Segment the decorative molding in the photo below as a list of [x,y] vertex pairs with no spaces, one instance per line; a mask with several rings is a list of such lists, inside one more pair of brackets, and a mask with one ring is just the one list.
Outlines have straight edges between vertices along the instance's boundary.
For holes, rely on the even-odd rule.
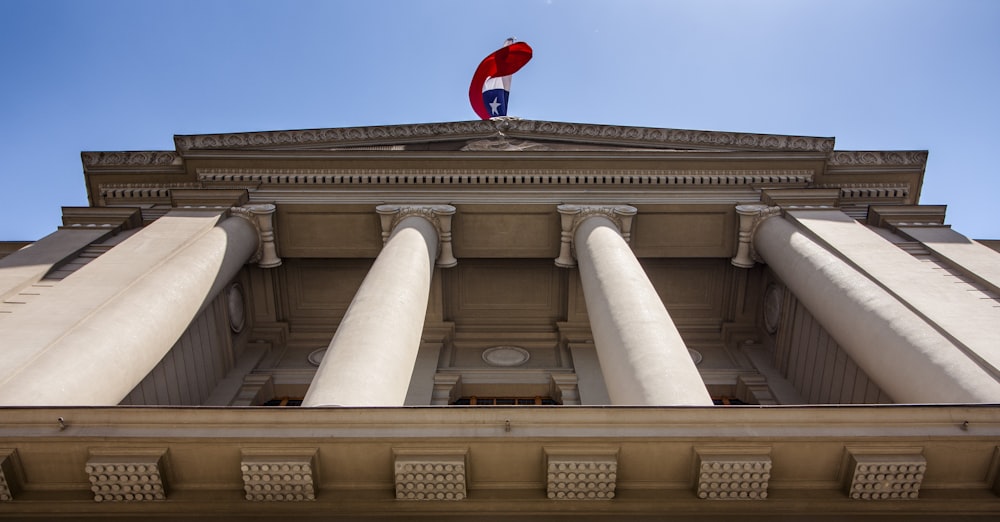
[[467,449],[438,451],[394,449],[395,498],[399,500],[439,500],[452,501],[463,500],[467,495]]
[[521,347],[513,346],[496,346],[485,349],[482,353],[482,358],[485,363],[491,366],[502,367],[516,367],[527,363],[530,358],[530,352]]
[[138,451],[93,449],[84,469],[90,477],[91,487],[96,502],[158,501],[166,499],[167,491],[164,469],[165,449],[142,450]]
[[846,491],[850,498],[860,500],[917,500],[927,464],[926,460],[921,454],[872,454],[848,450],[848,467],[845,475]]
[[891,206],[869,206],[867,216],[867,224],[896,231],[899,227],[949,227],[944,224],[947,209],[945,205],[921,205]]
[[575,253],[575,235],[580,225],[586,220],[592,217],[603,217],[612,221],[627,244],[630,240],[630,235],[632,219],[637,212],[637,208],[626,205],[571,205],[566,204],[556,207],[561,219],[560,253],[555,262],[556,266],[567,268],[576,266]]
[[840,190],[840,198],[848,200],[864,200],[881,199],[902,200],[907,198],[910,194],[910,186],[896,183],[818,183],[810,187],[817,189],[836,189]]
[[241,333],[246,323],[246,314],[245,299],[242,285],[238,282],[234,282],[227,287],[226,292],[226,300],[228,317],[231,331],[236,334]]
[[617,449],[599,453],[586,452],[575,454],[571,450],[563,451],[546,448],[546,482],[547,498],[555,500],[610,500],[614,498],[617,478]]
[[491,138],[471,141],[461,148],[462,151],[550,151],[551,147],[537,142],[525,140],[509,140],[502,136]]
[[452,250],[451,218],[456,211],[455,207],[448,205],[402,205],[388,204],[376,206],[376,211],[379,215],[382,229],[382,241],[384,245],[400,222],[409,217],[422,217],[433,225],[438,235],[438,257],[435,265],[442,268],[449,268],[458,265]]
[[81,159],[85,168],[96,167],[138,167],[182,165],[181,155],[173,151],[122,151],[120,152],[81,152]]
[[123,200],[129,202],[147,202],[151,201],[170,204],[171,198],[171,192],[175,189],[199,189],[203,186],[199,183],[163,183],[161,184],[100,184],[98,188],[101,202],[106,205],[109,201]]
[[13,501],[18,494],[22,490],[23,484],[22,479],[23,475],[17,453],[15,449],[0,449],[0,502],[4,502]]
[[698,451],[698,472],[696,493],[699,498],[713,500],[764,500],[769,495],[767,491],[771,468],[771,458],[765,454],[704,454]]
[[926,166],[928,151],[834,151],[829,155],[828,165],[834,167],[917,167],[922,169]]
[[220,183],[312,185],[587,185],[704,185],[721,186],[796,185],[805,186],[813,181],[814,171],[810,169],[778,170],[692,170],[586,169],[568,171],[563,169],[300,169],[222,168],[197,168],[198,180],[207,183]]
[[282,259],[277,255],[276,242],[273,224],[273,218],[277,207],[273,204],[250,204],[239,207],[233,207],[229,210],[231,215],[246,220],[252,224],[257,232],[258,238],[258,244],[256,252],[251,257],[247,263],[256,263],[262,268],[275,268],[282,265]]
[[178,135],[173,138],[177,151],[196,150],[267,149],[284,147],[291,148],[316,148],[346,146],[366,146],[396,144],[403,142],[451,141],[479,137],[542,138],[659,148],[692,148],[701,149],[832,152],[835,139],[810,137],[618,126],[540,121],[506,118],[508,119],[402,125],[297,130],[224,134]]
[[752,268],[756,262],[763,262],[762,258],[757,254],[753,246],[753,237],[761,222],[773,216],[780,215],[781,211],[779,207],[760,204],[736,205],[736,211],[739,216],[739,224],[737,253],[731,260],[732,265],[741,268]]
[[317,448],[290,450],[283,452],[273,449],[243,449],[240,468],[244,484],[245,498],[250,501],[263,502],[279,501],[277,502],[312,501],[316,500],[316,462]]

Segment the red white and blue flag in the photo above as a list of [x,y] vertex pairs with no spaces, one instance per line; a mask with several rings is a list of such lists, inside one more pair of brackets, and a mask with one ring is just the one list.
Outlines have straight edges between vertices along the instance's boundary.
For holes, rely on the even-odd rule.
[[508,38],[503,47],[492,53],[483,60],[477,69],[470,84],[469,95],[470,102],[477,115],[482,119],[487,119],[500,116],[506,116],[510,92],[511,76],[523,67],[532,57],[532,48],[525,42],[514,42],[514,38]]

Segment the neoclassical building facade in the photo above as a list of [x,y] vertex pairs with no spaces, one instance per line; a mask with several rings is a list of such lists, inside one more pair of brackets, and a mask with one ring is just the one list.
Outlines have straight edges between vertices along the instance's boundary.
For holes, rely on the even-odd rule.
[[0,518],[133,519],[508,519],[658,520],[939,519],[992,519],[1000,514],[1000,242],[971,240],[946,225],[946,207],[919,203],[927,155],[925,151],[841,151],[827,138],[593,125],[502,118],[472,122],[175,136],[175,151],[83,152],[89,207],[63,207],[63,227],[33,243],[0,242]]

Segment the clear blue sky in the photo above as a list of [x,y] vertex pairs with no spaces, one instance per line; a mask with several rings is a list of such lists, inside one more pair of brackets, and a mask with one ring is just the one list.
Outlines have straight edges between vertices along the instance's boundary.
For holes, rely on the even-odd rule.
[[1000,137],[1000,0],[683,1],[471,0],[411,1],[90,1],[0,0],[0,170],[4,196],[0,209],[0,240],[34,240],[56,230],[63,206],[86,206],[80,150],[173,150],[173,134],[207,133],[475,120],[467,99],[468,82],[478,62],[511,35],[530,43],[535,57],[514,79],[510,113],[527,119],[836,137],[838,149],[926,149],[931,151],[921,203],[949,205],[948,223],[973,238],[999,238],[997,154]]

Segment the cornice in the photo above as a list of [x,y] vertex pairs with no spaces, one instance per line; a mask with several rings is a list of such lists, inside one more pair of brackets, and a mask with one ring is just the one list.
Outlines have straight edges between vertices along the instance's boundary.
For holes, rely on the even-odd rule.
[[914,167],[922,169],[926,166],[928,151],[832,151],[827,164],[832,167]]
[[833,138],[828,138],[691,130],[554,122],[504,118],[489,120],[399,125],[195,135],[177,135],[174,139],[177,151],[221,149],[349,147],[382,145],[435,140],[445,141],[500,136],[519,138],[550,139],[659,148],[704,148],[746,150],[832,152],[834,143]]
[[180,154],[173,151],[121,151],[119,152],[81,152],[81,159],[85,168],[96,167],[127,167],[167,166],[180,165],[182,161]]

